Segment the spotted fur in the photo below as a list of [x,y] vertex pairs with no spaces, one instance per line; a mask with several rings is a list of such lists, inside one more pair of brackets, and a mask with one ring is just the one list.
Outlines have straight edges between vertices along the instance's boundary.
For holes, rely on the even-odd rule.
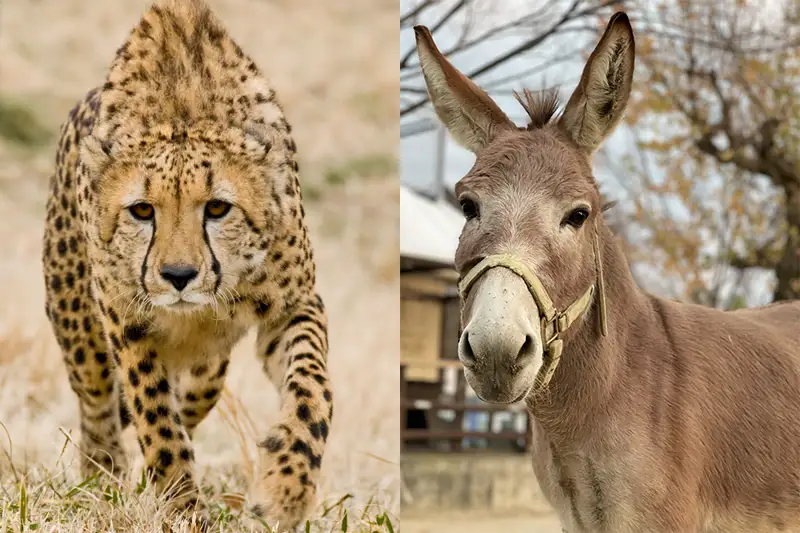
[[[173,506],[205,513],[193,471],[192,431],[215,405],[223,387],[231,349],[252,325],[258,327],[257,354],[267,375],[281,393],[281,417],[260,444],[260,473],[252,489],[253,509],[270,522],[292,527],[303,520],[312,505],[332,416],[332,394],[327,371],[327,322],[323,304],[315,290],[315,267],[306,227],[299,183],[295,141],[276,96],[252,60],[234,43],[203,0],[159,0],[146,12],[112,62],[104,84],[85,95],[62,127],[47,209],[43,259],[47,293],[46,310],[63,353],[71,386],[79,399],[84,472],[91,473],[99,466],[119,474],[128,467],[119,436],[126,421],[133,421],[148,470],[161,491],[171,488]],[[218,206],[231,206],[221,218]],[[136,217],[150,209],[151,219]]]

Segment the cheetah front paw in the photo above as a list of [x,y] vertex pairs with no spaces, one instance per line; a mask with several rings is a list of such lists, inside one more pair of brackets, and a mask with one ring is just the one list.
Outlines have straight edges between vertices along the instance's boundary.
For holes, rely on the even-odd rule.
[[302,523],[316,504],[316,487],[308,485],[304,485],[298,477],[290,475],[281,474],[279,470],[269,469],[257,479],[251,492],[251,504],[250,511],[272,527],[276,528],[279,532],[294,531]]
[[316,504],[316,485],[309,470],[315,466],[318,472],[318,462],[309,461],[308,456],[313,454],[305,440],[293,436],[287,426],[279,425],[259,446],[259,460],[253,485],[250,492],[251,512],[263,520],[271,527],[277,527],[280,532],[295,530],[306,518]]
[[189,533],[205,533],[211,531],[213,523],[209,509],[205,501],[194,497],[170,497],[166,503],[166,509],[167,515],[171,516],[179,521],[182,526],[188,526]]

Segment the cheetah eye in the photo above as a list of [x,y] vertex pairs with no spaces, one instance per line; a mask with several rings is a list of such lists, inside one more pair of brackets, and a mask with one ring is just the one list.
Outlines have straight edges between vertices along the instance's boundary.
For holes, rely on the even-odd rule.
[[218,200],[211,200],[206,204],[205,209],[205,217],[212,219],[219,219],[224,217],[230,210],[231,204],[224,201]]
[[151,220],[154,215],[154,208],[150,203],[141,202],[129,207],[129,211],[134,218],[138,220],[144,221]]

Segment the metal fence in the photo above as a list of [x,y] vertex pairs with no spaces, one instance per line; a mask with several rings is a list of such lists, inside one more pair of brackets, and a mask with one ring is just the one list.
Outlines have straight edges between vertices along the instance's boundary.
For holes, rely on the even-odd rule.
[[[482,402],[472,394],[464,378],[460,362],[453,360],[440,360],[433,363],[439,371],[439,382],[422,385],[409,381],[406,376],[406,365],[401,365],[401,409],[403,424],[401,430],[403,451],[479,452],[484,451],[524,453],[529,447],[530,419],[523,407],[493,405]],[[446,392],[444,387],[448,372],[455,380],[454,392]]]

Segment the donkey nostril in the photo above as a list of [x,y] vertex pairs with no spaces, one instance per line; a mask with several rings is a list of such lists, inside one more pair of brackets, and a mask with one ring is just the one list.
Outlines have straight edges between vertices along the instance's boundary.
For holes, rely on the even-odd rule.
[[535,356],[535,341],[531,334],[525,335],[525,340],[517,356],[517,362],[525,362]]
[[470,344],[469,336],[469,332],[464,332],[462,341],[460,344],[459,357],[464,365],[469,365],[474,364],[476,361],[475,355],[472,348]]

